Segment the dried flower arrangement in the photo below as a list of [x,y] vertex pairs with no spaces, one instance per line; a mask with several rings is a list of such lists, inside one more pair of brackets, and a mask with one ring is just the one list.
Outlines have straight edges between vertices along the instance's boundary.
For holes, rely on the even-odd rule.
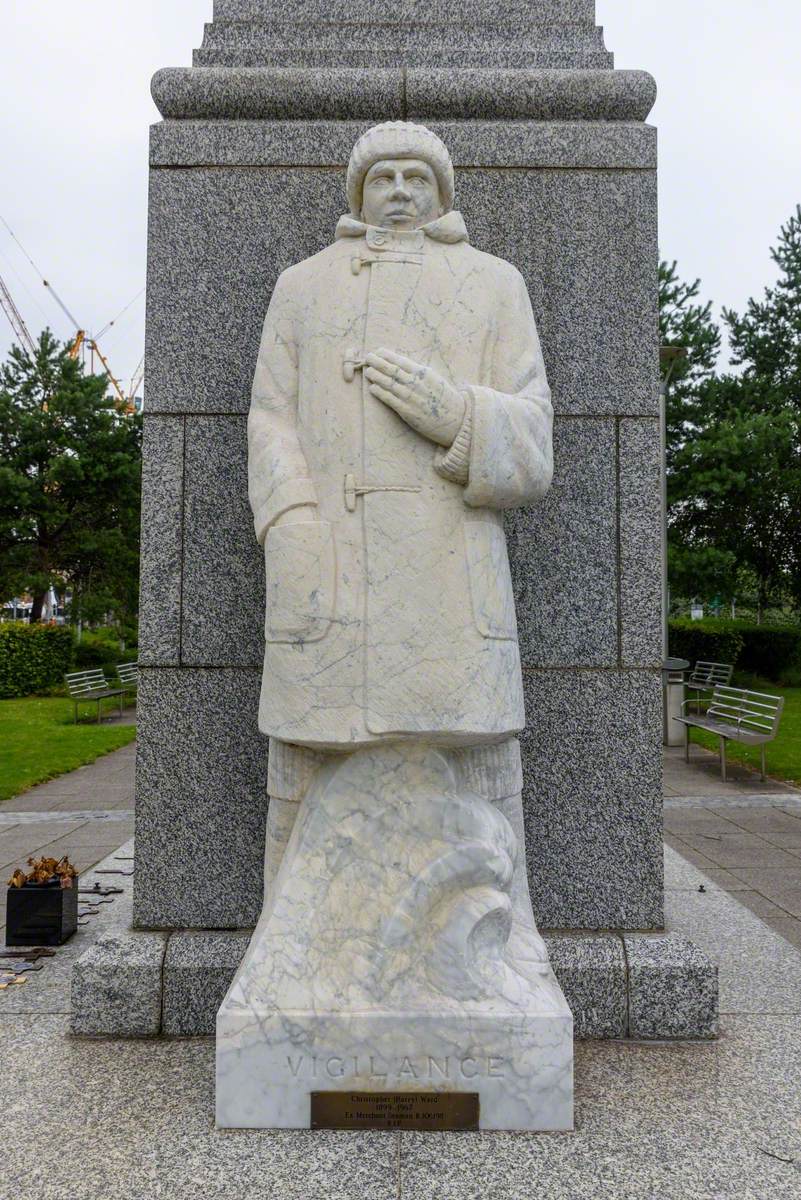
[[59,886],[63,888],[72,888],[74,879],[78,877],[78,872],[65,854],[60,860],[50,857],[44,857],[36,859],[29,857],[27,862],[31,870],[26,874],[22,869],[16,869],[8,882],[8,886],[14,888],[21,888],[27,885],[32,886]]

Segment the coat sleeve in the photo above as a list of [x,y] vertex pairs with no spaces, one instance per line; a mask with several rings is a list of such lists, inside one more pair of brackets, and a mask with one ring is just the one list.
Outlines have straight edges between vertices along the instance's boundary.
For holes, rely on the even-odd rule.
[[468,477],[463,499],[469,506],[500,509],[524,506],[540,498],[550,487],[553,471],[552,435],[553,413],[542,353],[529,296],[522,276],[512,268],[504,283],[499,312],[491,375],[492,386],[469,385],[472,404],[469,420],[470,439]]
[[291,288],[283,274],[277,282],[265,319],[254,378],[248,421],[248,464],[249,496],[257,539],[262,544],[270,527],[286,510],[303,505],[317,505],[317,495],[297,433],[298,374],[298,350]]

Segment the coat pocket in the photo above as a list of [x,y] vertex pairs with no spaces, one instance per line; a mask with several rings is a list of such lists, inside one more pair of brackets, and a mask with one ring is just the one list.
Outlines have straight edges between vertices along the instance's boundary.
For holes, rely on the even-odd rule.
[[473,614],[478,631],[486,638],[505,639],[517,639],[517,626],[511,576],[504,532],[501,525],[491,520],[468,519],[464,524],[467,562]]
[[335,554],[332,528],[328,522],[305,522],[272,527],[267,536],[265,552],[266,578],[266,604],[265,637],[268,642],[306,642],[318,640],[325,636],[333,617],[335,593]]

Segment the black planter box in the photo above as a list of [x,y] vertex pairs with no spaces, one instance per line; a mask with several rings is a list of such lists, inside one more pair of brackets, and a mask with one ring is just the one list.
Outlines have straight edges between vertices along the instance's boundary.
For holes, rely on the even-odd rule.
[[71,887],[43,885],[7,889],[7,906],[6,945],[11,946],[53,946],[62,944],[77,930],[78,912],[78,878],[73,878]]

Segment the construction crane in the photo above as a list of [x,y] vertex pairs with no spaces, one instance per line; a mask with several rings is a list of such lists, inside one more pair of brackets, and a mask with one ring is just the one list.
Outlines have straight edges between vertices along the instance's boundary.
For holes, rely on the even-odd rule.
[[[129,412],[134,411],[133,398],[125,395],[106,358],[97,344],[97,340],[86,332],[62,300],[52,285],[43,275],[3,217],[0,219],[62,311],[74,327],[76,332],[68,351],[70,358],[75,359],[83,346],[87,344],[93,355],[97,354],[106,375],[124,411]],[[33,354],[35,345],[27,328],[12,299],[4,282],[0,278],[0,301],[4,310],[21,345]],[[103,333],[114,324],[115,318],[104,327]],[[127,308],[135,301],[131,301]]]
[[36,354],[36,345],[1,275],[0,278],[0,304],[22,349],[32,357]]

